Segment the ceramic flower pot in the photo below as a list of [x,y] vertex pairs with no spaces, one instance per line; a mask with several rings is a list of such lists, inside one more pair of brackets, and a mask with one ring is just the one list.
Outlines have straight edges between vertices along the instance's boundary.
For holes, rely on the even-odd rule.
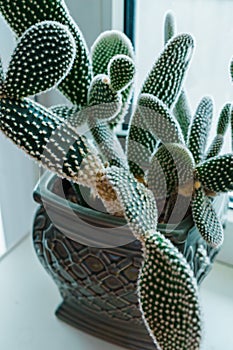
[[[137,279],[142,260],[142,254],[140,242],[135,239],[123,218],[119,218],[73,203],[53,192],[54,184],[62,186],[65,194],[70,183],[61,180],[47,172],[40,181],[34,193],[34,198],[40,205],[35,216],[33,234],[33,240],[36,253],[43,266],[57,285],[61,294],[63,301],[56,311],[58,318],[84,331],[113,343],[132,349],[154,350],[155,347],[144,325],[138,305],[137,292]],[[191,217],[188,217],[177,226],[159,224],[159,230],[164,233],[184,255],[191,266],[199,284],[207,274],[218,251],[217,249],[208,248],[193,224]]]

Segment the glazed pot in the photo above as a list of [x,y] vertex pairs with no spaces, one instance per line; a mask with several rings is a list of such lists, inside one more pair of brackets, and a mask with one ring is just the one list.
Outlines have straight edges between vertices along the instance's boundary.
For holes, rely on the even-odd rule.
[[[69,182],[59,179],[47,172],[41,179],[34,192],[34,198],[40,204],[35,216],[33,232],[33,240],[36,253],[43,266],[57,285],[63,300],[56,310],[57,317],[71,325],[100,338],[130,349],[154,350],[155,346],[150,337],[144,325],[138,305],[137,292],[137,282],[138,274],[142,261],[142,254],[140,242],[135,239],[123,218],[117,218],[106,213],[81,206],[66,199],[67,188],[70,186]],[[178,225],[159,225],[158,229],[182,252],[193,270],[199,284],[208,273],[219,249],[208,248],[194,225],[191,217],[188,217]],[[54,184],[62,189],[63,196],[56,194],[53,190]]]

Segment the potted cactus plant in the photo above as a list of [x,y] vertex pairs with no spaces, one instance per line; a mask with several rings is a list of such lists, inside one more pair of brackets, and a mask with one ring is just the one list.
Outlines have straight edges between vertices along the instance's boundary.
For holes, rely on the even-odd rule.
[[[0,127],[2,132],[36,161],[56,175],[46,174],[35,191],[35,198],[40,204],[35,219],[33,237],[36,252],[43,265],[57,284],[64,301],[57,311],[58,317],[93,334],[132,349],[200,349],[202,328],[198,286],[209,270],[223,240],[222,222],[215,210],[218,193],[233,190],[233,154],[219,155],[231,116],[231,104],[226,102],[220,114],[215,137],[210,147],[206,148],[210,124],[213,114],[213,100],[209,97],[203,97],[193,117],[189,111],[184,86],[184,80],[192,55],[194,44],[191,34],[174,34],[174,19],[170,13],[165,18],[165,47],[144,82],[132,113],[124,150],[114,130],[123,119],[128,109],[133,92],[135,69],[133,48],[128,38],[118,31],[107,31],[99,36],[89,52],[82,34],[70,15],[64,1],[0,0],[0,10],[19,39],[6,73],[0,67]],[[69,100],[70,104],[46,108],[29,98],[56,86]],[[90,199],[98,198],[106,209],[105,213],[92,209],[83,195],[85,188],[90,188]]]

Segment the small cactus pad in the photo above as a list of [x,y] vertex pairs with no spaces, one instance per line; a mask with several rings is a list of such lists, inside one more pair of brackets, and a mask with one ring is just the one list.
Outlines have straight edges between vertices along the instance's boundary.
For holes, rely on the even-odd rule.
[[108,75],[110,79],[111,86],[113,90],[118,91],[125,89],[128,85],[132,83],[135,73],[135,65],[132,59],[129,57],[125,55],[115,55],[110,61],[108,67]]
[[223,229],[221,224],[214,209],[210,200],[204,193],[202,188],[199,188],[195,193],[192,204],[192,213],[194,222],[201,235],[208,245],[215,248],[219,246],[223,243]]
[[184,139],[187,141],[188,132],[190,123],[191,123],[192,115],[191,117],[191,112],[188,100],[186,93],[184,90],[182,90],[176,103],[175,104],[173,111],[173,113],[179,124],[183,134]]
[[55,114],[65,122],[69,123],[71,126],[76,127],[77,127],[83,124],[86,120],[86,119],[82,118],[83,116],[80,112],[80,107],[78,106],[74,106],[70,107],[66,105],[56,105],[49,108],[52,113]]
[[[114,30],[106,31],[100,34],[100,35],[96,40],[91,49],[91,53],[93,65],[93,71],[94,75],[101,74],[109,74],[109,64],[112,59],[117,55],[123,55],[127,56],[132,59],[134,59],[134,52],[132,44],[128,37],[124,33]],[[122,121],[124,117],[127,112],[132,95],[133,90],[132,87],[132,82],[126,89],[121,92],[122,100],[122,106],[121,110],[116,117],[112,119],[109,123],[112,128]]]
[[231,115],[231,111],[232,107],[230,103],[227,103],[223,108],[221,111],[218,122],[217,127],[217,135],[221,135],[224,136],[228,127],[230,120]]
[[164,103],[170,108],[175,101],[180,91],[187,68],[191,58],[194,45],[193,40],[191,36],[187,34],[180,34],[169,41],[164,50],[156,62],[148,76],[142,88],[142,93],[147,93],[151,94],[155,96]]
[[138,108],[140,109],[140,113],[142,113],[143,117],[148,128],[154,135],[159,140],[163,143],[174,143],[172,142],[180,143],[184,143],[182,132],[178,123],[174,117],[163,102],[154,96],[149,94],[142,94],[139,99],[138,104]]
[[65,4],[64,0],[14,0],[0,0],[0,10],[7,21],[15,33],[19,38],[30,26],[46,20],[59,22],[67,27],[73,36],[75,41],[76,51],[76,56],[71,70],[64,80],[59,84],[59,88],[70,101],[77,105],[84,105],[86,104],[88,88],[91,80],[91,67],[88,49],[82,34],[76,24],[71,17]]
[[38,104],[28,99],[21,100],[1,98],[0,103],[1,114],[0,123],[0,128],[3,132],[8,137],[17,145],[21,148],[29,155],[41,163],[45,167],[54,172],[60,177],[64,177],[84,185],[94,187],[97,173],[103,170],[102,163],[94,151],[88,144],[85,138],[81,136],[68,124],[64,124],[57,116]]
[[117,194],[118,199],[121,203],[124,210],[124,215],[132,231],[137,238],[144,235],[146,231],[151,230],[156,230],[157,224],[157,209],[154,197],[151,191],[146,188],[143,184],[138,182],[127,170],[122,168],[118,168],[114,166],[106,169],[106,176],[108,180],[113,187]]
[[174,16],[172,12],[167,12],[165,16],[164,25],[164,42],[166,45],[168,41],[175,35],[176,30],[175,26],[176,28],[175,20]]
[[91,49],[91,54],[93,66],[93,72],[94,76],[100,74],[108,74],[108,66],[110,61],[114,56],[119,55],[125,55],[133,59],[134,55],[132,44],[126,35],[119,31],[115,30],[107,31],[100,34],[100,35],[96,40],[93,45]]
[[204,97],[199,104],[196,111],[191,127],[189,131],[188,142],[188,147],[193,155],[196,165],[203,160],[207,140],[212,120],[213,112],[213,100],[209,97]]
[[138,288],[139,300],[140,306],[144,320],[149,332],[158,348],[165,350],[196,350],[200,348],[202,323],[200,305],[198,295],[198,287],[192,271],[186,260],[173,244],[161,234],[155,230],[145,233],[142,242],[142,246],[144,254],[144,262],[139,277]]
[[177,144],[166,144],[159,147],[152,159],[150,168],[148,172],[147,179],[148,187],[151,189],[155,196],[155,198],[164,198],[172,194],[170,193],[179,192],[183,193],[187,196],[191,197],[193,189],[193,181],[194,161],[191,154],[185,146]]
[[197,174],[199,180],[205,188],[209,190],[217,193],[222,192],[227,192],[233,190],[233,154],[227,154],[219,156],[210,159],[202,163],[196,167]]
[[72,66],[75,53],[75,45],[72,37],[65,26],[53,21],[44,21],[29,28],[20,39],[14,52],[11,59],[6,76],[5,84],[4,88],[7,95],[16,98],[20,98],[30,96],[47,90],[58,84],[67,74]]
[[224,137],[221,135],[216,135],[213,140],[206,153],[205,159],[213,158],[213,157],[217,156],[220,152],[222,148],[224,140]]
[[106,122],[98,119],[89,120],[88,121],[89,127],[94,138],[95,142],[101,153],[105,161],[106,161],[111,165],[115,165],[121,167],[125,167],[127,163],[125,154],[119,141],[117,137],[114,132]]
[[117,115],[120,110],[121,106],[121,97],[119,93],[112,89],[109,79],[107,75],[100,74],[94,77],[89,89],[88,96],[88,107],[86,110],[87,115],[91,118],[105,119],[109,120]]

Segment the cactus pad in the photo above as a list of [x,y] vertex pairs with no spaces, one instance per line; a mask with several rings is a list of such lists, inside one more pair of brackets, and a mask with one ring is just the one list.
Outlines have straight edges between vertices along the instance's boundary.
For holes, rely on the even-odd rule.
[[135,74],[135,65],[132,59],[129,57],[125,55],[115,55],[110,61],[108,67],[108,75],[110,79],[111,86],[113,90],[118,91],[126,89],[132,82]]
[[[127,56],[132,59],[134,59],[134,52],[132,44],[128,37],[124,34],[119,31],[112,30],[103,32],[96,40],[91,49],[91,53],[93,65],[93,71],[94,75],[101,74],[109,74],[109,65],[111,60],[117,55],[123,55]],[[122,100],[122,106],[121,110],[117,116],[110,121],[111,127],[115,127],[124,117],[128,109],[130,101],[132,94],[132,82],[126,89],[121,92]]]
[[93,45],[91,49],[91,54],[93,65],[93,72],[94,76],[100,74],[108,74],[108,66],[111,59],[115,56],[120,54],[128,56],[133,59],[134,55],[132,44],[126,35],[119,31],[115,30],[110,31],[106,31],[102,33],[96,40]]
[[100,74],[96,76],[93,80],[89,89],[88,96],[88,107],[86,110],[87,115],[92,118],[104,119],[109,120],[115,116],[120,110],[121,106],[121,98],[120,94],[113,90],[110,83],[109,79],[107,75]]
[[189,63],[191,58],[194,45],[193,40],[191,36],[187,34],[180,34],[169,41],[164,50],[156,62],[148,76],[142,88],[142,93],[147,93],[151,94],[155,96],[164,103],[170,108],[175,101],[180,91],[184,78]]
[[105,161],[106,161],[111,165],[121,166],[125,167],[127,162],[126,161],[126,157],[121,145],[117,137],[114,132],[106,122],[101,120],[96,119],[88,120],[89,127],[94,138],[95,142],[101,153]]
[[192,118],[189,104],[187,96],[185,91],[183,90],[182,90],[176,103],[175,104],[173,111],[173,113],[180,126],[185,141],[187,141],[188,132],[190,123],[191,123]]
[[76,127],[77,127],[83,124],[86,120],[86,116],[83,115],[85,114],[80,112],[80,107],[78,106],[74,106],[70,107],[66,105],[56,105],[51,107],[50,106],[50,111],[55,114],[65,122],[69,123],[71,126]]
[[132,231],[138,239],[141,235],[143,236],[147,230],[156,230],[157,224],[157,209],[155,201],[152,192],[146,188],[143,184],[139,183],[126,169],[122,168],[118,168],[113,166],[113,167],[106,169],[106,176],[108,180],[113,187],[117,194],[118,198],[121,203],[124,210],[124,214],[127,221]]
[[6,75],[4,89],[7,95],[16,98],[20,98],[30,96],[47,90],[58,84],[68,73],[73,63],[75,52],[74,40],[66,28],[66,27],[57,22],[49,21],[45,21],[30,27],[23,35],[20,39],[15,50],[14,51]]
[[223,108],[221,111],[218,122],[217,127],[217,135],[221,135],[224,136],[228,127],[230,121],[231,111],[232,107],[230,103],[227,103]]
[[34,102],[28,99],[21,100],[1,98],[0,103],[1,116],[0,121],[0,128],[5,134],[9,138],[29,155],[38,161],[46,168],[51,170],[61,177],[65,177],[81,184],[94,187],[97,173],[103,170],[102,163],[91,147],[88,144],[85,138],[81,136],[71,127],[67,124],[62,123],[62,120],[45,108]]
[[219,154],[221,150],[223,145],[224,139],[222,135],[216,135],[213,140],[206,153],[205,159],[213,158]]
[[168,41],[174,36],[176,32],[175,23],[175,19],[173,14],[171,13],[173,12],[168,12],[167,14],[166,12],[164,23],[164,42],[166,45]]
[[33,0],[0,0],[0,10],[8,23],[19,38],[30,26],[46,20],[51,21],[56,21],[68,27],[69,30],[74,37],[76,49],[76,56],[71,70],[64,80],[59,84],[59,88],[70,101],[77,105],[86,105],[88,87],[92,78],[91,73],[91,67],[89,55],[86,43],[78,27],[71,17],[67,8],[63,0],[39,0],[41,1]]
[[217,156],[206,161],[197,166],[196,170],[198,174],[198,177],[203,186],[209,190],[217,193],[222,192],[227,192],[233,190],[233,154],[226,154],[221,156]]
[[139,276],[139,292],[140,306],[147,328],[155,343],[160,349],[167,350],[196,350],[200,348],[201,336],[201,314],[199,302],[197,284],[192,271],[186,260],[173,244],[161,234],[155,230],[146,233],[142,240],[142,245],[145,259]]
[[211,124],[213,113],[213,103],[212,99],[208,97],[204,97],[199,104],[196,111],[191,127],[189,131],[188,142],[188,147],[193,155],[196,165],[203,160],[207,140]]
[[221,224],[214,209],[210,200],[203,192],[202,188],[196,190],[193,200],[192,205],[192,213],[194,222],[201,235],[206,242],[212,247],[216,247],[220,246],[223,242],[223,229]]
[[191,154],[185,146],[177,144],[166,144],[159,147],[152,159],[150,168],[148,172],[147,179],[148,187],[151,189],[155,196],[155,198],[164,198],[171,194],[180,192],[187,196],[192,196],[194,177],[193,179],[194,166],[194,162],[193,158]]

